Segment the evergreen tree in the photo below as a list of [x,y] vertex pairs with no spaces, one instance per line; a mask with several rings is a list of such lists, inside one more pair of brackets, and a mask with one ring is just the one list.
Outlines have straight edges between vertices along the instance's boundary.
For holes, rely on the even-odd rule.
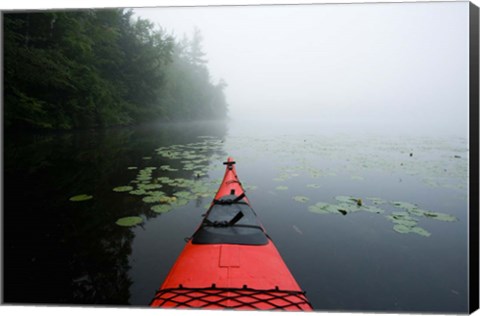
[[133,20],[133,11],[120,9],[103,10],[53,11],[26,13],[18,12],[4,14],[4,120],[6,128],[41,128],[54,129],[95,128],[119,125],[131,125],[159,119],[178,119],[183,120],[225,117],[227,106],[223,92],[225,84],[212,85],[202,45],[202,36],[199,29],[195,29],[191,40],[177,41],[161,29],[155,29],[150,21],[140,18]]

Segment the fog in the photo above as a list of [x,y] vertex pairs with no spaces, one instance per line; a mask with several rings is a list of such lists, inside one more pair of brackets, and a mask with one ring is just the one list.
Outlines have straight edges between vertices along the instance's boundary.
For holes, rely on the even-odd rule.
[[195,26],[200,29],[204,38],[203,47],[208,59],[208,64],[213,83],[222,78],[229,84],[225,91],[229,107],[229,116],[234,119],[257,118],[275,120],[299,119],[304,120],[318,120],[320,124],[345,128],[352,127],[408,130],[417,132],[450,133],[467,136],[468,130],[468,2],[448,3],[321,4],[317,5],[209,7],[164,7],[135,9],[134,14],[150,20],[181,39],[185,34],[190,37]]

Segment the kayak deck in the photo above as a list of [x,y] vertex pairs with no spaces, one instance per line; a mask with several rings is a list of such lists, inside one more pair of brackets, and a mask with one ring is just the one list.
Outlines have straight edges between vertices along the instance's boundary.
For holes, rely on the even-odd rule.
[[266,234],[255,213],[251,208],[239,181],[231,158],[229,158],[223,181],[201,225],[187,243],[150,305],[158,307],[258,310],[290,310],[295,311],[312,310],[310,303],[285,264],[274,244]]
[[273,309],[304,310],[310,306],[303,293],[280,257],[273,243],[269,242],[266,246],[216,245],[210,246],[195,245],[188,243],[159,291],[152,302],[152,306],[165,307],[219,308],[229,308],[249,310],[260,309]]

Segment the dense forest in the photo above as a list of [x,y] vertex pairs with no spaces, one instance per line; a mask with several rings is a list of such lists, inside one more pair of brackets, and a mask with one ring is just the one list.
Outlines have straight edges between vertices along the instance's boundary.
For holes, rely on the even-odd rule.
[[148,20],[133,17],[133,11],[122,9],[105,9],[101,10],[25,12],[7,13],[3,15],[4,25],[4,127],[9,128],[68,129],[101,128],[112,126],[137,124],[159,120],[184,120],[225,118],[228,111],[224,93],[225,81],[212,84],[202,46],[202,35],[196,28],[192,35],[178,40]]

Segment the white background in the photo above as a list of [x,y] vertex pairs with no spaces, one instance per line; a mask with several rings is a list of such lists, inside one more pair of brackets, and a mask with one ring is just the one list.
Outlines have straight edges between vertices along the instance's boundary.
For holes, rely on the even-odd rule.
[[[354,1],[301,1],[265,0],[261,1],[247,0],[242,1],[240,0],[229,1],[223,0],[178,0],[174,1],[158,0],[82,0],[64,0],[60,1],[50,0],[33,1],[29,0],[15,0],[13,1],[4,1],[0,2],[0,10],[21,9],[39,9],[62,8],[121,7],[157,6],[166,5],[170,6],[175,5],[186,5],[190,6],[194,5],[233,4],[273,4],[296,3],[339,3],[392,2],[396,1]],[[122,308],[115,308],[55,307],[21,306],[23,307],[1,306],[0,311],[1,315],[15,315],[19,314],[32,315],[70,315],[72,316],[90,314],[97,315],[111,314],[117,316],[132,315],[220,315],[224,316],[229,315],[235,316],[239,315],[267,315],[264,313],[226,312],[197,311],[191,312],[172,310],[154,310],[147,308],[138,309]],[[345,313],[321,313],[325,315],[345,315]],[[480,0],[471,1],[478,6],[480,6]],[[283,313],[269,313],[268,315],[286,315]],[[301,313],[288,313],[288,315],[301,315]],[[429,2],[427,1],[417,0],[416,2]],[[401,1],[404,2],[414,2],[412,1]],[[478,311],[475,315],[480,315]]]

